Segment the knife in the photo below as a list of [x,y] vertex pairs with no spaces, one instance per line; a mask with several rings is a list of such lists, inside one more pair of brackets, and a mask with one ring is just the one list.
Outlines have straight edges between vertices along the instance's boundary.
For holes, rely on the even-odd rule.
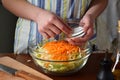
[[17,70],[2,64],[0,64],[0,70],[2,70],[9,73],[19,77],[23,78],[27,80],[46,80],[42,78],[29,73],[22,70]]

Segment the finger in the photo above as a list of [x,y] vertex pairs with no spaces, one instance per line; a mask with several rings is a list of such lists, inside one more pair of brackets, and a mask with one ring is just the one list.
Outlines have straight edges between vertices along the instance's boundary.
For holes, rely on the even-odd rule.
[[84,32],[88,32],[86,31],[90,28],[88,26],[84,26],[84,28],[83,26]]
[[77,42],[71,39],[67,39],[67,41],[71,44],[77,46],[81,46],[79,47],[84,46],[82,45],[86,42]]
[[55,20],[53,22],[54,26],[55,25],[62,31],[66,34],[67,34],[67,35],[71,33],[71,30],[69,26],[65,24],[64,23],[64,22],[59,19]]
[[90,28],[89,28],[86,35],[85,36],[86,39],[90,39],[92,36],[94,32],[92,27]]
[[84,21],[80,21],[79,25],[82,26],[86,25],[85,24],[85,23],[82,22]]
[[87,41],[91,38],[93,34],[93,30],[92,29],[88,29],[87,33],[82,37],[79,39],[83,42],[86,42]]
[[84,43],[86,40],[83,39],[85,38],[79,37],[73,37],[75,38],[70,38],[77,43]]
[[49,24],[49,25],[44,26],[40,29],[39,30],[41,33],[42,34],[46,37],[49,38],[54,37],[56,34],[49,28],[52,28],[53,25]]
[[78,46],[82,48],[83,48],[83,47],[85,43],[74,43],[74,45]]
[[62,31],[53,24],[51,24],[50,26],[49,24],[49,29],[55,33],[56,34],[60,34],[61,32]]
[[64,39],[70,43],[70,44],[74,45],[74,43],[72,39],[70,38],[69,38]]
[[53,37],[56,35],[53,31],[47,28],[44,32],[47,33],[48,36]]
[[43,32],[41,32],[42,36],[47,39],[51,37],[47,34],[48,33]]
[[67,26],[69,30],[73,30],[72,29],[68,24],[68,23],[63,20],[59,17],[58,18],[62,23],[63,21],[63,24]]
[[91,25],[89,21],[86,21],[85,24],[82,20],[80,23],[80,24],[83,28],[86,33],[89,28],[90,26]]

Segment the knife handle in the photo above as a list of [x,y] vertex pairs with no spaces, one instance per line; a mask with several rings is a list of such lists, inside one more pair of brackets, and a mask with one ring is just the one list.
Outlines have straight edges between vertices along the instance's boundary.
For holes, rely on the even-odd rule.
[[19,72],[18,70],[15,74],[15,76],[21,77],[27,80],[46,80],[42,78],[29,73],[21,70]]

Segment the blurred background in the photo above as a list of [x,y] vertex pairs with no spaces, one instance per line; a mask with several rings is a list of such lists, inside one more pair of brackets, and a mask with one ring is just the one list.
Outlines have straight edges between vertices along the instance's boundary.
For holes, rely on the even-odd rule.
[[15,27],[17,18],[16,16],[12,14],[3,7],[1,3],[0,4],[0,53],[4,53],[13,52],[13,48],[14,38]]

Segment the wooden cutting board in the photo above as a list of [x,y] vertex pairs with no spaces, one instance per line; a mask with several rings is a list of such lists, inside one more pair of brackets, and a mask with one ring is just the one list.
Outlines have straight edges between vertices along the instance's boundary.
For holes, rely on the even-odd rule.
[[23,70],[27,72],[40,77],[46,80],[54,80],[49,77],[37,71],[32,68],[25,65],[19,62],[12,58],[5,56],[7,57],[1,57],[0,60],[0,64],[2,64],[10,67],[18,70]]
[[0,80],[26,80],[24,78],[18,77],[8,73],[1,70],[0,71]]

